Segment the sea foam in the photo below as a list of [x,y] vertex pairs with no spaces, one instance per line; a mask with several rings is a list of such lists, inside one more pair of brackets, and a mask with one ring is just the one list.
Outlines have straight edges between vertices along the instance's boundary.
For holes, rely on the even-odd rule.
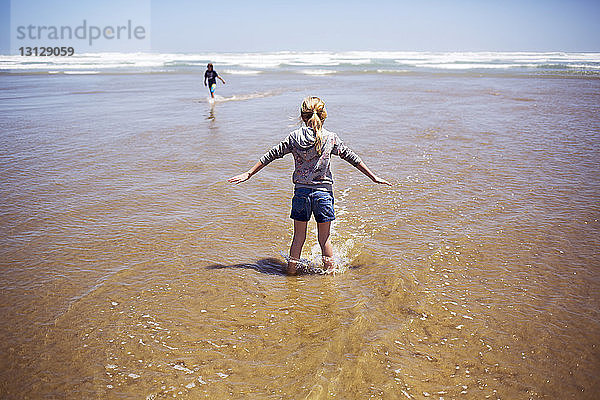
[[208,62],[214,63],[217,71],[227,74],[254,75],[263,72],[293,72],[312,75],[325,75],[339,73],[353,73],[404,72],[457,71],[483,70],[487,72],[512,70],[521,73],[536,73],[546,71],[558,74],[580,72],[600,74],[600,53],[530,52],[396,52],[351,51],[347,52],[279,52],[245,53],[83,53],[68,57],[26,57],[15,55],[0,55],[0,72],[9,73],[87,71],[98,71],[98,73],[202,73]]

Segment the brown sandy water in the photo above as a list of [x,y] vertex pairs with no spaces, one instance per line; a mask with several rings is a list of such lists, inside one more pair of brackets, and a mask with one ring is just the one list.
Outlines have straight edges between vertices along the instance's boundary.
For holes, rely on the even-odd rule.
[[[600,260],[598,255],[600,226],[600,83],[597,79],[524,76],[480,76],[441,74],[305,76],[277,73],[234,77],[217,93],[241,98],[209,105],[197,76],[185,74],[146,74],[77,76],[1,75],[0,196],[0,313],[0,398],[209,398],[213,399],[272,398],[594,399],[600,390]],[[240,187],[228,185],[225,179],[246,169],[297,125],[297,109],[304,94],[321,95],[329,109],[328,129],[335,131],[377,172],[395,184],[390,188],[375,186],[345,162],[334,159],[336,213],[333,242],[348,271],[333,277],[309,274],[289,278],[281,273],[290,238],[291,158],[276,161]],[[318,254],[315,237],[311,234],[303,256]]]

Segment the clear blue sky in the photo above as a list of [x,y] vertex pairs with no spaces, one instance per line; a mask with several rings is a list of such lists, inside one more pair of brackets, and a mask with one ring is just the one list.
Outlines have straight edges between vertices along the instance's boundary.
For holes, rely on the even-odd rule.
[[[65,23],[78,24],[84,18],[91,22],[98,16],[136,19],[136,4],[147,3],[151,11],[151,50],[159,52],[322,50],[508,51],[600,51],[600,0],[422,0],[418,1],[388,0],[358,1],[354,0],[288,1],[262,0],[223,0],[219,1],[177,0],[116,1],[110,0],[26,0],[30,3],[32,23],[57,24]],[[0,51],[6,53],[10,43],[10,0],[0,0]],[[128,14],[112,11],[116,4],[130,4]],[[13,0],[13,7],[19,7],[19,0]]]

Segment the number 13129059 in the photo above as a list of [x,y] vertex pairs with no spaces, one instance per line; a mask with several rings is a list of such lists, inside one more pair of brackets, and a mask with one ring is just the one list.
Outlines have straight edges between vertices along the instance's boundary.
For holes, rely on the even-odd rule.
[[20,47],[19,49],[21,56],[72,56],[75,52],[74,47]]

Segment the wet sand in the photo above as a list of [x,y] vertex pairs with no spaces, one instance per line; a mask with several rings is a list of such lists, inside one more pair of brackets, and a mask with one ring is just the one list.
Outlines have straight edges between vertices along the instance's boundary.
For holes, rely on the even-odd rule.
[[[600,81],[596,78],[427,73],[309,76],[287,73],[231,76],[216,92],[228,100],[209,104],[200,78],[189,74],[109,74],[72,76],[1,75],[0,203],[0,313],[0,395],[4,398],[295,398],[594,399],[600,389],[600,289],[599,261],[600,173]],[[243,185],[229,186],[225,179],[246,169],[297,125],[300,100],[309,93],[323,97],[328,108],[327,128],[336,132],[375,171],[395,184],[390,188],[375,186],[343,160],[334,160],[336,208],[333,243],[348,269],[344,274],[284,276],[282,256],[289,246],[292,157],[276,161]],[[303,257],[319,255],[312,221]]]

